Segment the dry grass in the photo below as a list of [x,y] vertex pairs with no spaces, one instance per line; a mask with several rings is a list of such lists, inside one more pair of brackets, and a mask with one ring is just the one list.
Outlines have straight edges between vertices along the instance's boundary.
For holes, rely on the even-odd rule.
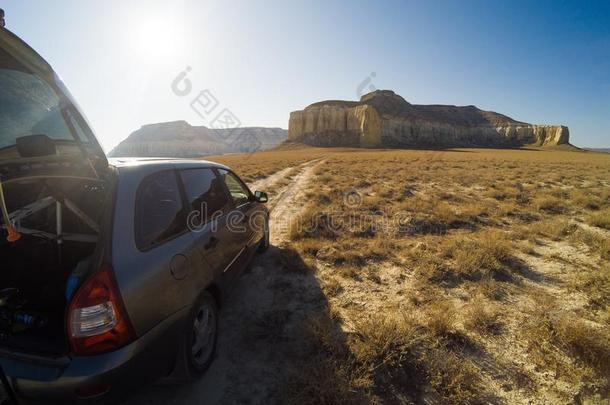
[[[316,169],[305,207],[290,229],[291,245],[308,268],[315,269],[332,314],[310,316],[301,331],[314,343],[302,366],[287,377],[282,400],[288,403],[328,404],[341,403],[506,403],[597,402],[610,388],[607,366],[610,362],[610,239],[608,231],[610,206],[610,155],[556,151],[467,150],[437,151],[298,149],[293,158],[288,151],[263,153],[237,170],[268,174],[322,155],[326,161]],[[357,204],[347,203],[346,195],[357,193]]]
[[373,370],[383,367],[390,367],[401,363],[410,353],[421,337],[417,328],[416,322],[409,316],[403,314],[392,316],[382,317],[376,316],[368,317],[358,320],[354,325],[355,332],[349,342],[349,348],[355,359],[361,364]]
[[610,230],[610,209],[607,209],[591,215],[588,219],[588,223],[593,226],[594,226],[608,230]]
[[449,348],[445,340],[438,340],[437,332],[423,325],[413,316],[403,313],[366,316],[355,321],[353,333],[346,337],[338,331],[335,324],[326,316],[315,315],[306,320],[303,333],[308,334],[314,343],[313,358],[303,365],[304,369],[289,376],[284,390],[284,400],[290,403],[321,404],[356,403],[382,403],[397,395],[417,402],[422,393],[417,385],[422,381],[427,381],[431,395],[449,404],[467,404],[482,403],[485,391],[474,364]]
[[542,236],[554,241],[560,241],[572,234],[578,229],[578,226],[566,218],[561,218],[555,219],[541,221],[529,227],[529,229],[536,233],[537,236]]
[[436,389],[438,393],[442,395],[443,400],[441,402],[452,404],[478,404],[485,403],[485,390],[480,378],[480,373],[476,366],[470,361],[465,359],[454,352],[449,351],[441,347],[430,351],[424,359],[427,367],[427,378],[430,382],[431,386]]
[[595,309],[603,311],[610,309],[610,264],[607,264],[599,268],[595,267],[581,271],[573,275],[571,282],[571,286],[575,289],[587,294],[588,303],[592,309]]
[[537,209],[537,210],[552,214],[559,214],[566,213],[568,209],[565,201],[559,198],[552,196],[542,196],[535,199],[533,203]]
[[466,314],[465,325],[466,329],[471,330],[483,335],[498,335],[501,331],[503,324],[499,310],[495,307],[491,307],[487,304],[483,302],[476,302],[468,310]]
[[610,376],[610,334],[599,327],[593,326],[581,318],[574,315],[563,315],[554,325],[557,341],[569,354],[573,355],[589,366],[600,372],[603,375]]
[[495,232],[487,232],[472,239],[462,238],[448,240],[443,250],[444,257],[453,260],[453,268],[458,275],[471,279],[494,278],[505,278],[510,277],[510,263],[513,258],[512,254],[513,248],[506,236],[497,231]]
[[578,206],[585,209],[590,210],[598,210],[602,205],[602,199],[598,196],[591,193],[591,190],[577,189],[572,192],[571,201]]
[[605,261],[610,260],[610,238],[606,235],[583,229],[579,229],[570,236],[571,242],[575,244],[582,244],[588,247],[591,253],[597,255],[601,259]]
[[323,149],[296,147],[281,147],[271,151],[266,151],[258,152],[246,155],[239,154],[235,155],[208,156],[203,159],[212,161],[226,165],[230,167],[247,183],[253,181],[266,177],[285,168],[294,166],[304,162],[324,156],[328,152]]
[[456,332],[456,311],[453,307],[451,302],[446,300],[441,301],[435,301],[426,308],[423,314],[424,314],[425,324],[429,331],[430,335],[436,338],[447,338]]
[[561,378],[568,381],[575,376],[590,378],[596,373],[602,378],[603,390],[607,389],[608,380],[603,381],[610,373],[610,334],[607,329],[573,314],[559,311],[555,308],[536,309],[524,324],[521,329],[524,340],[529,341],[530,358],[540,368],[562,374]]

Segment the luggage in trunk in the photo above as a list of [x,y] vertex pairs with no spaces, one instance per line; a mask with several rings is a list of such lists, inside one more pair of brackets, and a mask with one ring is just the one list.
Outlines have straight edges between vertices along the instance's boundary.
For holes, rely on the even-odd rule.
[[104,201],[105,191],[102,183],[91,183],[87,180],[69,179],[48,179],[31,181],[24,179],[4,187],[8,208],[12,213],[23,211],[23,207],[43,208],[36,211],[31,208],[16,226],[22,238],[15,242],[8,242],[4,236],[0,235],[0,256],[2,263],[0,274],[0,347],[18,351],[46,355],[61,355],[68,351],[65,316],[67,307],[74,290],[90,269],[96,246],[97,232]]

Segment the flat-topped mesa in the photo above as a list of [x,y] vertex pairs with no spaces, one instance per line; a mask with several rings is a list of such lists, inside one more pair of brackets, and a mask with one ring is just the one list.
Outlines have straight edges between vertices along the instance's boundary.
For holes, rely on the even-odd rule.
[[247,127],[220,129],[213,129],[202,126],[191,126],[187,121],[173,121],[145,125],[133,132],[123,141],[109,153],[109,157],[197,157],[214,154],[239,153],[270,149],[285,141],[287,137],[287,131],[281,128]]
[[518,121],[498,113],[480,110],[474,106],[429,105],[412,105],[400,96],[389,90],[378,90],[361,96],[360,101],[329,100],[312,104],[303,110],[290,113],[288,140],[318,146],[383,147],[465,147],[472,146],[509,147],[529,145],[545,146],[565,144],[569,144],[569,131],[566,126],[544,125],[534,125]]

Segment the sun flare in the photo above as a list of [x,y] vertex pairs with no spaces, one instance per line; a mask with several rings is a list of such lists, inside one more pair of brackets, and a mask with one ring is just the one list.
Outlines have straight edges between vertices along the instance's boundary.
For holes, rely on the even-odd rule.
[[132,46],[135,51],[141,54],[144,58],[161,59],[171,57],[175,55],[180,46],[182,34],[174,22],[175,20],[169,16],[166,16],[162,13],[158,12],[140,15],[134,20],[132,36]]

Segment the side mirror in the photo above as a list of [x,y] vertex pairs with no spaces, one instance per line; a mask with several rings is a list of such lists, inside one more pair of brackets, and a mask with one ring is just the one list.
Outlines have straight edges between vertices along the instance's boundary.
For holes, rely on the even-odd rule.
[[254,196],[256,201],[260,202],[261,203],[266,203],[268,200],[268,194],[262,191],[255,191]]

